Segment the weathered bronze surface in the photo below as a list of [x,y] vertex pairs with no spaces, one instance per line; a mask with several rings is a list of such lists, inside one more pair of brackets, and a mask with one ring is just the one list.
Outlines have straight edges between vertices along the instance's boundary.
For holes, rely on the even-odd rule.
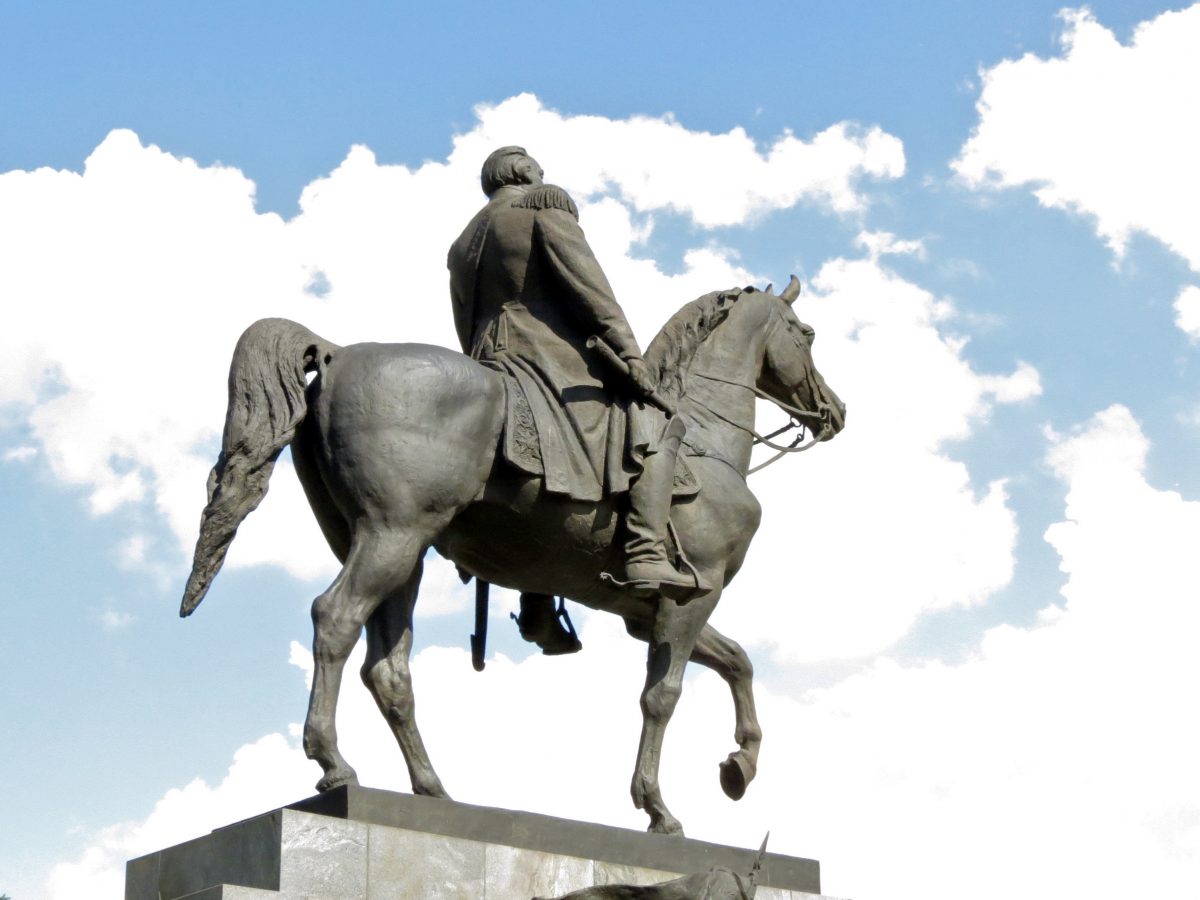
[[[738,747],[721,766],[722,789],[738,800],[755,774],[761,733],[755,714],[750,663],[741,647],[706,624],[725,586],[736,575],[760,520],[760,506],[747,486],[756,396],[768,396],[824,441],[842,429],[845,409],[811,362],[812,332],[790,308],[800,290],[795,278],[780,295],[750,288],[713,292],[683,306],[660,331],[643,358],[575,219],[574,205],[562,190],[541,184],[541,170],[522,152],[508,154],[511,171],[483,179],[492,196],[450,253],[452,295],[460,340],[471,355],[420,344],[335,346],[297,323],[275,318],[255,322],[240,338],[230,367],[228,413],[181,614],[193,612],[219,569],[239,524],[262,501],[275,460],[288,444],[307,498],[343,570],[313,604],[315,673],[304,735],[305,751],[324,768],[319,791],[358,780],[339,750],[333,716],[345,661],[365,626],[369,648],[363,676],[403,751],[415,793],[446,797],[417,729],[408,663],[423,554],[431,546],[477,579],[545,598],[562,597],[622,616],[629,633],[649,643],[642,732],[631,789],[634,803],[649,814],[652,832],[682,832],[660,795],[658,769],[662,741],[689,659],[718,671],[732,689]],[[593,335],[612,351],[596,353]]]

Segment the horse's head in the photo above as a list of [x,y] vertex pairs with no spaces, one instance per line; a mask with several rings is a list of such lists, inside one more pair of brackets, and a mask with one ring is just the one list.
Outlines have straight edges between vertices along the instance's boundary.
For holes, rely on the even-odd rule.
[[793,275],[789,284],[778,296],[767,291],[771,313],[762,366],[758,380],[758,387],[780,403],[806,413],[795,418],[821,440],[829,440],[843,428],[845,420],[845,406],[833,390],[828,387],[813,363],[811,348],[815,337],[814,329],[797,318],[791,306],[801,291],[799,282]]

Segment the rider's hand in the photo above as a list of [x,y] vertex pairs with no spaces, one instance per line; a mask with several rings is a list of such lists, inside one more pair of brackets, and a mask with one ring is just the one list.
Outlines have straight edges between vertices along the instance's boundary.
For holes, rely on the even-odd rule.
[[639,358],[632,358],[627,361],[629,372],[629,378],[642,396],[648,398],[654,394],[657,388],[657,383],[643,359]]

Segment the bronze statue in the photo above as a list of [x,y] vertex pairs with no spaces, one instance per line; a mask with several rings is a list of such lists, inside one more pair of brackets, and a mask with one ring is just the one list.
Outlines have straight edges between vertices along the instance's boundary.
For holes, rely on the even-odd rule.
[[[713,292],[685,305],[666,324],[642,358],[578,228],[565,193],[546,191],[523,151],[514,163],[525,168],[521,184],[502,184],[449,256],[459,336],[475,357],[423,344],[334,346],[295,322],[274,318],[253,323],[238,342],[230,368],[228,414],[180,615],[190,615],[210,586],[240,523],[264,497],[275,458],[290,443],[297,473],[324,534],[343,568],[313,605],[315,673],[304,732],[304,749],[325,771],[317,786],[321,792],[358,779],[336,745],[335,708],[344,664],[365,625],[369,651],[361,674],[402,749],[415,793],[446,797],[417,730],[409,668],[413,614],[426,550],[432,546],[474,578],[543,597],[559,596],[622,616],[629,633],[649,643],[641,738],[631,788],[634,803],[649,814],[651,831],[682,833],[659,793],[658,767],[662,742],[689,659],[716,670],[731,686],[738,746],[720,766],[725,794],[738,800],[755,774],[761,732],[755,715],[750,664],[742,648],[706,623],[725,586],[736,575],[759,521],[760,507],[747,485],[756,397],[768,397],[814,433],[812,443],[829,439],[843,427],[845,408],[812,365],[812,332],[790,309],[800,290],[795,278],[780,295],[751,288]],[[655,457],[672,458],[678,439],[685,450],[669,476],[671,483],[670,529],[642,513],[668,573],[640,579],[631,565],[634,548],[623,523],[631,485],[646,481]],[[587,355],[587,339],[594,336],[615,354]],[[684,598],[668,582],[694,571]],[[551,357],[561,370],[530,372]],[[606,364],[629,375],[625,390]],[[623,562],[628,581],[613,578]],[[650,591],[638,580],[663,582]],[[522,285],[502,280],[521,273]]]
[[[477,361],[507,375],[508,407],[502,445],[504,458],[518,469],[541,477],[544,490],[577,500],[595,502],[606,496],[629,492],[625,515],[624,572],[630,590],[686,597],[710,589],[693,573],[680,573],[667,558],[666,541],[677,455],[685,429],[682,420],[665,410],[630,326],[579,225],[577,207],[563,189],[542,183],[543,169],[522,147],[506,146],[490,154],[481,171],[481,185],[488,200],[449,250],[448,264],[455,321],[462,349]],[[521,631],[550,654],[577,651],[578,641],[558,624],[550,595],[522,594]]]

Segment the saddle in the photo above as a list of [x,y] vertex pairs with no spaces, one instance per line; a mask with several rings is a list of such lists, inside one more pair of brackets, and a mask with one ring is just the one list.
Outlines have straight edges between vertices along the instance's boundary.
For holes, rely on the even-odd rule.
[[[508,372],[499,370],[505,384],[505,408],[503,432],[500,444],[500,452],[505,461],[522,471],[532,475],[545,477],[546,473],[541,447],[541,441],[534,414],[524,390],[517,378]],[[699,493],[700,485],[687,463],[685,454],[681,452],[678,456],[674,476],[673,498],[691,497]],[[632,461],[626,447],[624,461],[628,467],[632,467]],[[621,403],[620,408],[629,416],[629,410]]]

